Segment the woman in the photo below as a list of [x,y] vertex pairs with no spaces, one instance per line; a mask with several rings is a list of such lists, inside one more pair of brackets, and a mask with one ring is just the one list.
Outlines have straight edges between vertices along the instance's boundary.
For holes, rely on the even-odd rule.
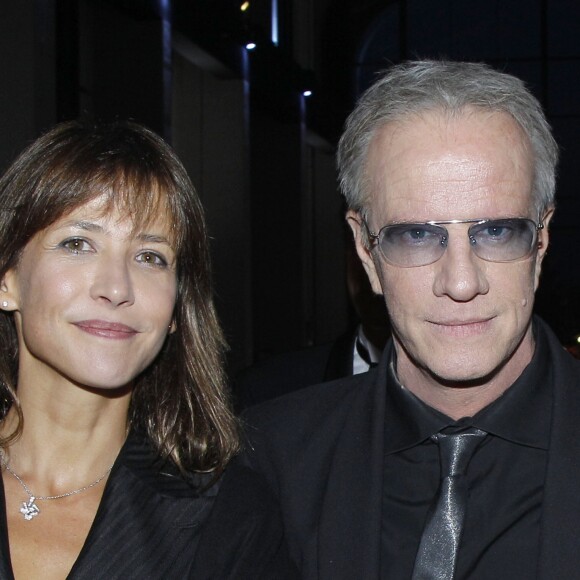
[[224,344],[212,304],[207,241],[201,205],[184,169],[170,148],[152,132],[131,122],[91,128],[74,122],[57,126],[22,153],[0,181],[0,386],[3,402],[0,438],[2,467],[0,513],[0,578],[283,578],[290,575],[276,509],[258,477],[239,465],[228,465],[238,449],[237,424],[229,409],[221,363]]

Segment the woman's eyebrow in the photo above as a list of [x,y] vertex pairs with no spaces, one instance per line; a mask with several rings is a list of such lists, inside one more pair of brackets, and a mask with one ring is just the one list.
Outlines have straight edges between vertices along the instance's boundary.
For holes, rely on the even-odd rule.
[[168,238],[160,235],[154,234],[142,233],[137,236],[137,240],[150,243],[155,243],[171,245],[171,244]]
[[97,223],[86,220],[75,221],[71,220],[70,222],[65,222],[60,225],[58,229],[65,228],[72,228],[79,229],[87,231],[92,231],[101,232],[105,231],[103,227]]
[[[86,220],[82,220],[78,221],[72,221],[63,223],[59,228],[72,228],[86,231],[103,233],[107,233],[107,229],[99,224],[97,223]],[[159,234],[149,233],[141,233],[136,236],[136,239],[142,242],[172,245],[168,237]]]

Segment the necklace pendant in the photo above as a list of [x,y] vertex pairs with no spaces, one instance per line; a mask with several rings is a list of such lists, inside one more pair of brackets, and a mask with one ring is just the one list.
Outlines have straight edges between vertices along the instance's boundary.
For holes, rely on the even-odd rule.
[[31,495],[27,502],[23,502],[20,511],[23,515],[23,516],[26,521],[30,521],[40,513],[39,509],[35,503],[35,497]]

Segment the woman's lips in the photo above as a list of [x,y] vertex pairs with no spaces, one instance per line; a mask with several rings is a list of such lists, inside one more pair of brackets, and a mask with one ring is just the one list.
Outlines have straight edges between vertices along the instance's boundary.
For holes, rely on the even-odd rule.
[[79,329],[86,333],[101,337],[120,340],[132,338],[139,332],[131,327],[124,324],[100,320],[85,320],[74,323]]

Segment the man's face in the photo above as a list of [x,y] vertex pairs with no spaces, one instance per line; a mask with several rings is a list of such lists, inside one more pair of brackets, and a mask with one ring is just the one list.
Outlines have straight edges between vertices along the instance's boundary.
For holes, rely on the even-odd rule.
[[[364,264],[375,292],[383,294],[390,314],[397,354],[397,372],[402,383],[421,397],[421,389],[433,385],[501,384],[506,389],[529,362],[533,353],[533,340],[530,324],[534,295],[538,282],[541,261],[548,243],[547,228],[539,232],[539,250],[518,261],[502,263],[484,261],[473,253],[467,233],[470,224],[445,225],[449,233],[448,246],[443,256],[432,264],[416,267],[399,267],[387,263],[376,248],[367,249],[362,242],[360,216],[351,212],[349,216],[356,238],[358,252]],[[437,111],[410,117],[405,122],[388,124],[377,132],[369,148],[367,171],[371,196],[367,221],[370,231],[377,232],[385,225],[392,223],[516,217],[538,221],[532,200],[533,161],[526,138],[514,120],[506,114],[469,110],[453,119]],[[552,215],[542,217],[546,226]]]

